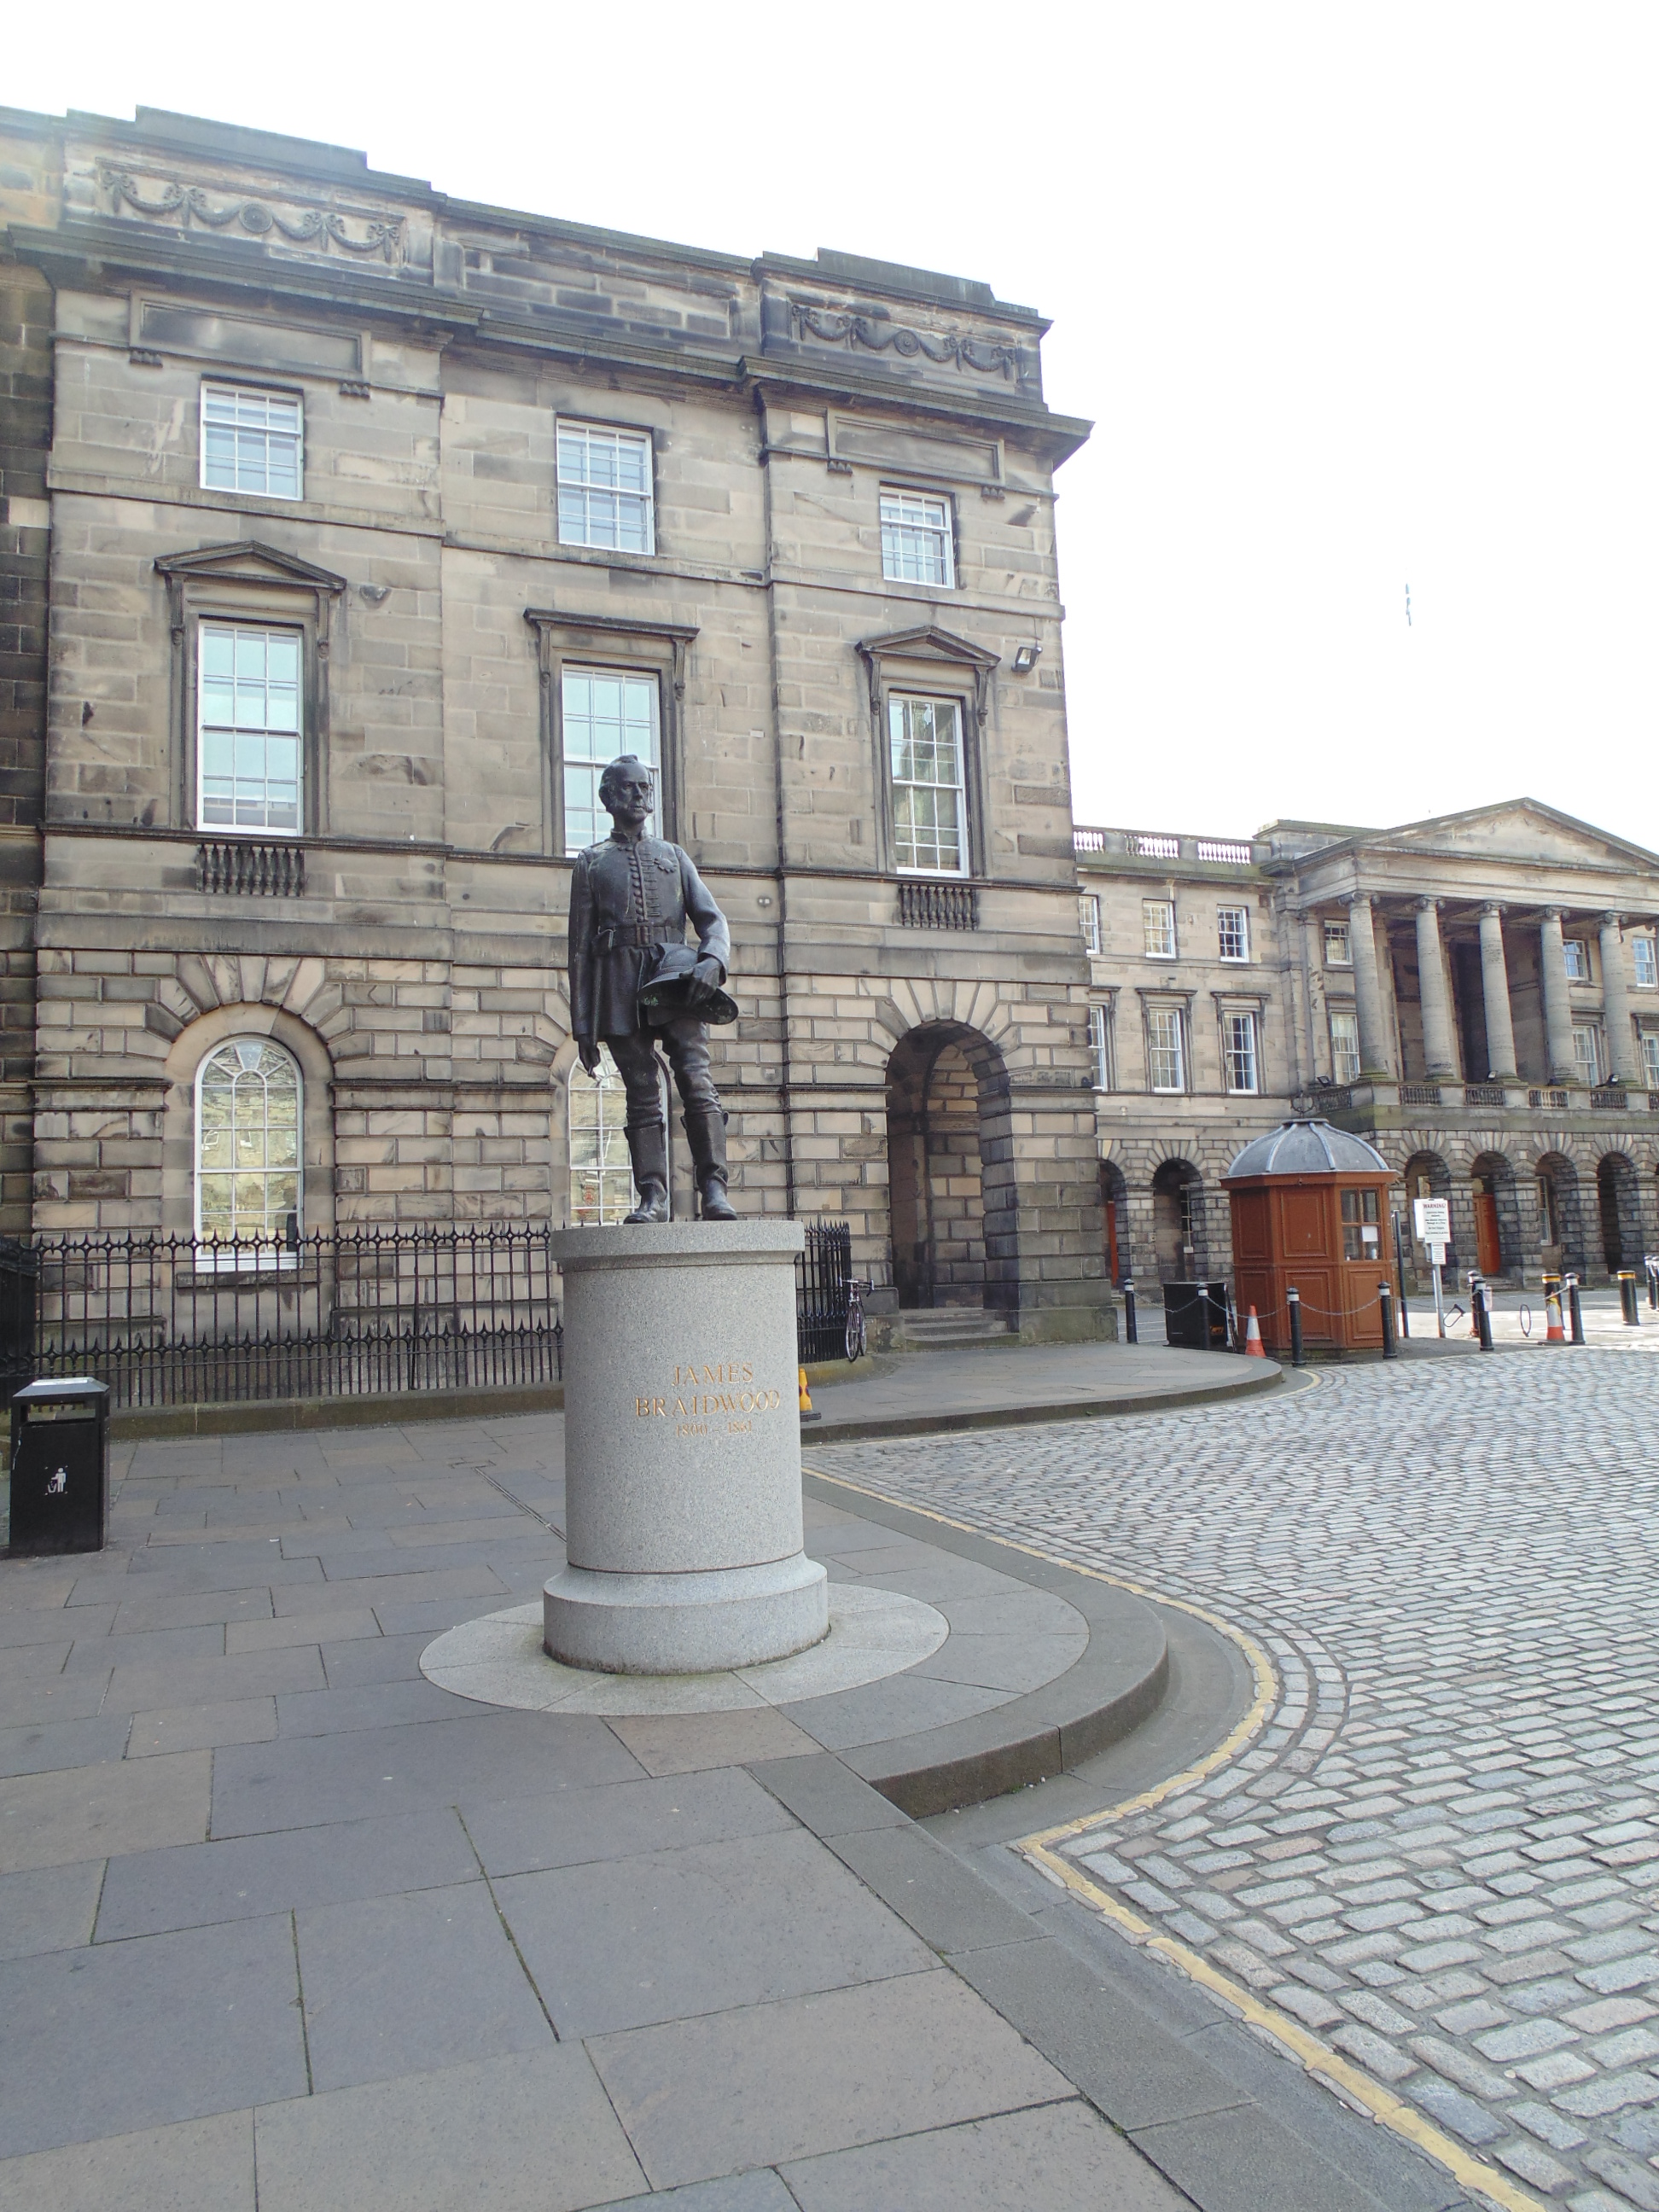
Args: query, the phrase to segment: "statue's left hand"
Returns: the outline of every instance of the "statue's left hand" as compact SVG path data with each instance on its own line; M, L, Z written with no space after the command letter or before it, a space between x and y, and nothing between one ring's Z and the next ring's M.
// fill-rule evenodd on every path
M723 983L724 978L720 963L714 958L699 959L691 973L687 994L689 1003L694 1007L705 1003Z

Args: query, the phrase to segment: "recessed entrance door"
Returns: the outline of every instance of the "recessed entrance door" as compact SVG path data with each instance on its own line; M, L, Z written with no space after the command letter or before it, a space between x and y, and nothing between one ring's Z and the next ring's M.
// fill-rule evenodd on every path
M1502 1273L1502 1258L1496 1194L1491 1190L1477 1188L1473 1196L1477 1245L1477 1264L1483 1276L1497 1276Z

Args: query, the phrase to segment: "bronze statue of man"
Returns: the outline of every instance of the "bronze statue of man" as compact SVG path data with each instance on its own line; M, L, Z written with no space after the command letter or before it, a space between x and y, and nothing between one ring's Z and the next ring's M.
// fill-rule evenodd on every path
M656 1056L659 1043L665 1052L679 1091L703 1220L736 1219L727 1193L726 1115L711 1078L706 1021L735 1019L736 1007L723 991L730 961L729 927L688 854L676 845L644 834L653 806L653 773L648 763L628 754L609 763L600 779L599 797L614 823L611 836L578 855L573 874L568 920L568 969L572 1025L581 1065L591 1077L599 1073L601 1042L608 1048L627 1089L625 1128L639 1203L626 1218L629 1223L661 1222L668 1218L667 1147ZM698 935L695 957L684 942L688 921Z

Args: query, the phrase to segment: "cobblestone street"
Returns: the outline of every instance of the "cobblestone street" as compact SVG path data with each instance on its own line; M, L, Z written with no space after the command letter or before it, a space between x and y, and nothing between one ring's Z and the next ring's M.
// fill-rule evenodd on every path
M1278 1676L1264 1727L1230 1762L1151 1807L1097 1824L1065 1847L1112 1896L1357 2065L1538 2201L1594 2212L1659 2208L1659 1540L1658 1365L1591 1352L1325 1370L1311 1389L1248 1407L887 1444L854 1444L811 1455L825 1471L1206 1607L1263 1646Z

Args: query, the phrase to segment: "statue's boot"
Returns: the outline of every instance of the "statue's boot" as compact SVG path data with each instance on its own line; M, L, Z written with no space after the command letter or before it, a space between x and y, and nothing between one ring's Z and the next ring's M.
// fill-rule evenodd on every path
M661 1121L637 1126L629 1125L626 1130L635 1183L639 1193L639 1202L625 1218L628 1224L665 1222L669 1217L666 1127Z
M717 1107L686 1110L683 1121L692 1155L695 1179L702 1200L701 1216L705 1221L734 1221L738 1217L729 1200L726 1153L726 1117L724 1109Z

